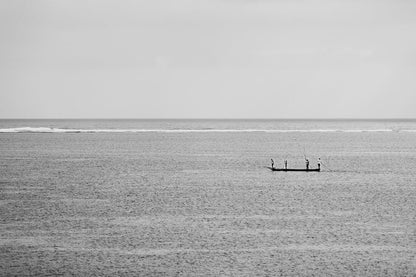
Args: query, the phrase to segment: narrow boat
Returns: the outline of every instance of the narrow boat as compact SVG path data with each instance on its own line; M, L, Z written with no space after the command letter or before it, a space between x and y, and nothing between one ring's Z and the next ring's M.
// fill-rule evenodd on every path
M273 171L279 171L290 172L288 171L293 172L291 171L300 172L320 172L320 166L319 168L315 168L305 169L307 168L301 169L295 169L291 168L293 169L287 168L289 169L282 168L266 167Z

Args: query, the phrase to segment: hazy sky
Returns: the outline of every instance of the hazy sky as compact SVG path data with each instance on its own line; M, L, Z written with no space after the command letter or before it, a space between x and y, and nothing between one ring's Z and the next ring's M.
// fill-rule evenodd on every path
M167 0L111 0L26 0L0 0L0 118L100 118L278 118L359 117L416 117L416 1L412 0Z

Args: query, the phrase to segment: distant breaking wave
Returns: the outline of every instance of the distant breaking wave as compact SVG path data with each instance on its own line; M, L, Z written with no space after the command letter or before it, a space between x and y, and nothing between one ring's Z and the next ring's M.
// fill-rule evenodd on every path
M335 132L348 133L373 132L416 132L416 130L404 130L382 129L79 129L61 128L39 127L21 127L17 128L6 128L0 129L0 133L247 133L253 132L276 133L337 133Z

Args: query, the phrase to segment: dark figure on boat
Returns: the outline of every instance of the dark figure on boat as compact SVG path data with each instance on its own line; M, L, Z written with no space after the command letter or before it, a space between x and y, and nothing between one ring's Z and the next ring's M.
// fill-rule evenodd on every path
M284 167L282 168L278 168L274 167L274 161L275 160L271 159L272 166L270 167L266 167L273 171L293 172L320 172L321 166L321 162L319 158L318 160L318 164L317 168L310 168L309 165L309 160L305 158L306 168L288 168L287 165L287 160L284 160Z

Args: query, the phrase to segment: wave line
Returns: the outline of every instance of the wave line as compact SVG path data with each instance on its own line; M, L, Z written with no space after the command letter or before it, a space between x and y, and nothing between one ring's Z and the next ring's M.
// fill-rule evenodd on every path
M0 133L249 133L253 132L264 133L338 133L350 133L373 132L396 132L393 129L78 129L62 128L40 127L20 127L18 128L6 128L0 129ZM416 132L416 130L395 130L398 132Z

